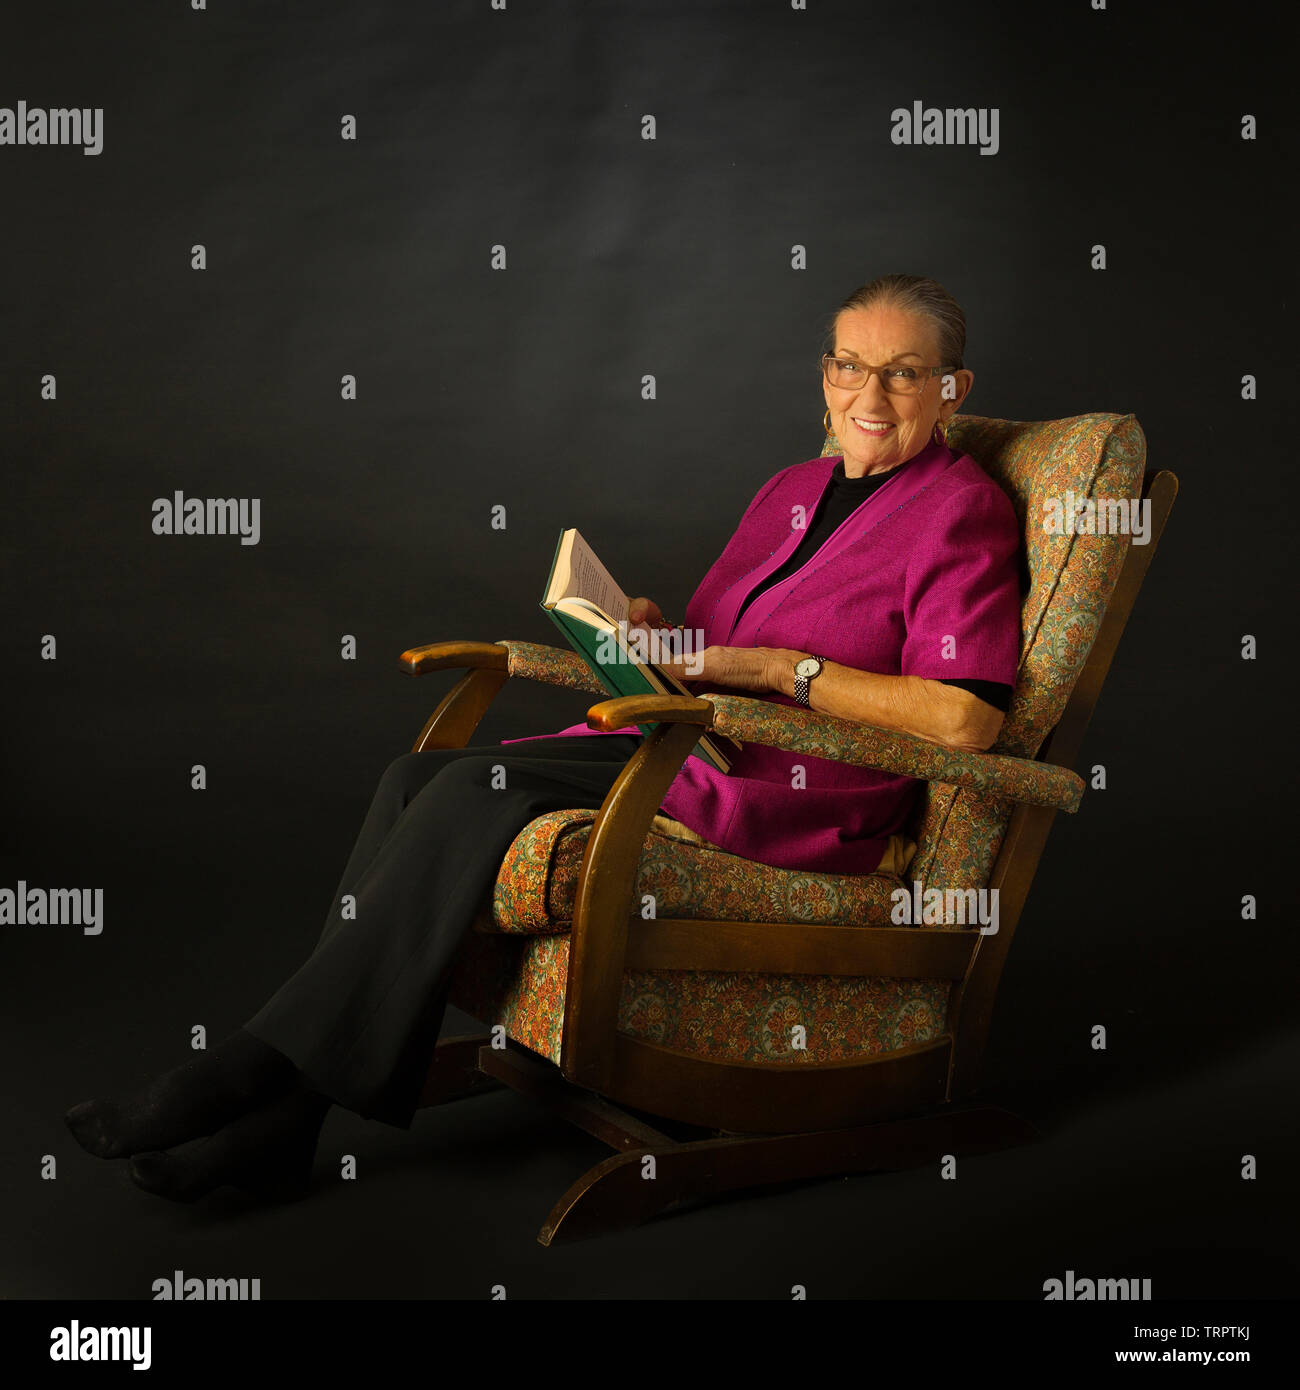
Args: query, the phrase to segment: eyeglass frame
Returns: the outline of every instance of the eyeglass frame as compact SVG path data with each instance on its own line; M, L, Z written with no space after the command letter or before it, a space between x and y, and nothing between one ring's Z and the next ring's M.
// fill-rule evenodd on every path
M851 390L855 388L840 387L831 381L827 369L827 362L832 361L843 362L863 368L867 373L863 386L869 383L872 375L879 375L882 383L882 389L887 393L914 396L920 396L934 376L962 369L949 366L932 366L927 368L924 364L917 365L897 362L883 364L878 366L861 362L855 359L838 358L834 353L823 353L819 361L819 366L822 374L828 385L837 390ZM921 383L919 389L909 392L891 391L883 374L889 367L908 368L919 371L928 370L929 374Z

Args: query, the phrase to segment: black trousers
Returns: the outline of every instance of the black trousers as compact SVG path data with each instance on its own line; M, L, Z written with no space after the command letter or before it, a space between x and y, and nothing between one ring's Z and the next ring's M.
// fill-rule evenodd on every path
M492 887L506 851L521 828L543 812L573 807L598 807L641 739L630 735L549 737L520 745L493 745L405 754L384 772L341 880L319 941L308 959L243 1027L290 1058L316 1089L347 1109L406 1129L410 1125L442 1023L450 974L461 942ZM356 906L345 911L344 896L349 894Z

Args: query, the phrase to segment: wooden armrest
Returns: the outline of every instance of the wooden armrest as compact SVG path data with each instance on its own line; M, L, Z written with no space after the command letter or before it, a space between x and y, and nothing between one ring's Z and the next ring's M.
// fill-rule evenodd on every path
M925 780L960 786L988 796L997 796L1072 813L1078 809L1085 783L1077 773L1057 765L1003 755L955 749L910 735L770 701L722 695L706 697L715 708L712 729L743 743L754 743Z
M587 725L594 730L613 731L633 724L662 722L694 724L709 728L714 720L714 706L707 700L673 694L667 695L654 695L618 696L592 706L587 713Z
M414 675L422 675L430 671L458 668L503 670L511 677L529 679L595 694L604 694L607 690L595 677L585 661L575 651L515 640L504 640L494 643L455 641L436 643L409 649L399 657L403 669Z
M409 649L401 654L399 660L406 671L417 676L435 670L458 668L508 670L508 652L501 644L466 641L446 641Z

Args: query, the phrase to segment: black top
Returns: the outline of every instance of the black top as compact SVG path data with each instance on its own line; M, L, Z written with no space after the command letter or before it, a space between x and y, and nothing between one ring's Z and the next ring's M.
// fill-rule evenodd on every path
M877 474L851 478L846 476L842 457L835 467L829 485L794 554L742 606L741 613L763 592L802 567L840 525L903 465ZM973 679L942 679L943 683L964 689L1005 713L1009 707L1013 687L1004 683Z

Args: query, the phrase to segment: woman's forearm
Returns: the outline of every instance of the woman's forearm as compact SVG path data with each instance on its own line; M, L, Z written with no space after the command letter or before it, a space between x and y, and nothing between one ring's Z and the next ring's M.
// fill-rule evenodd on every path
M991 746L1003 722L1002 713L970 692L934 679L876 674L828 661L809 685L810 706L815 711L906 733L968 751L983 751ZM701 654L703 670L690 679L701 693L712 683L762 694L777 692L794 698L795 663L811 653L789 649L709 647Z
M809 685L810 708L825 713L907 733L969 751L983 751L992 745L1003 722L1002 713L970 692L934 679L876 674L828 661ZM794 697L794 664L808 653L779 651L766 664L771 689Z

